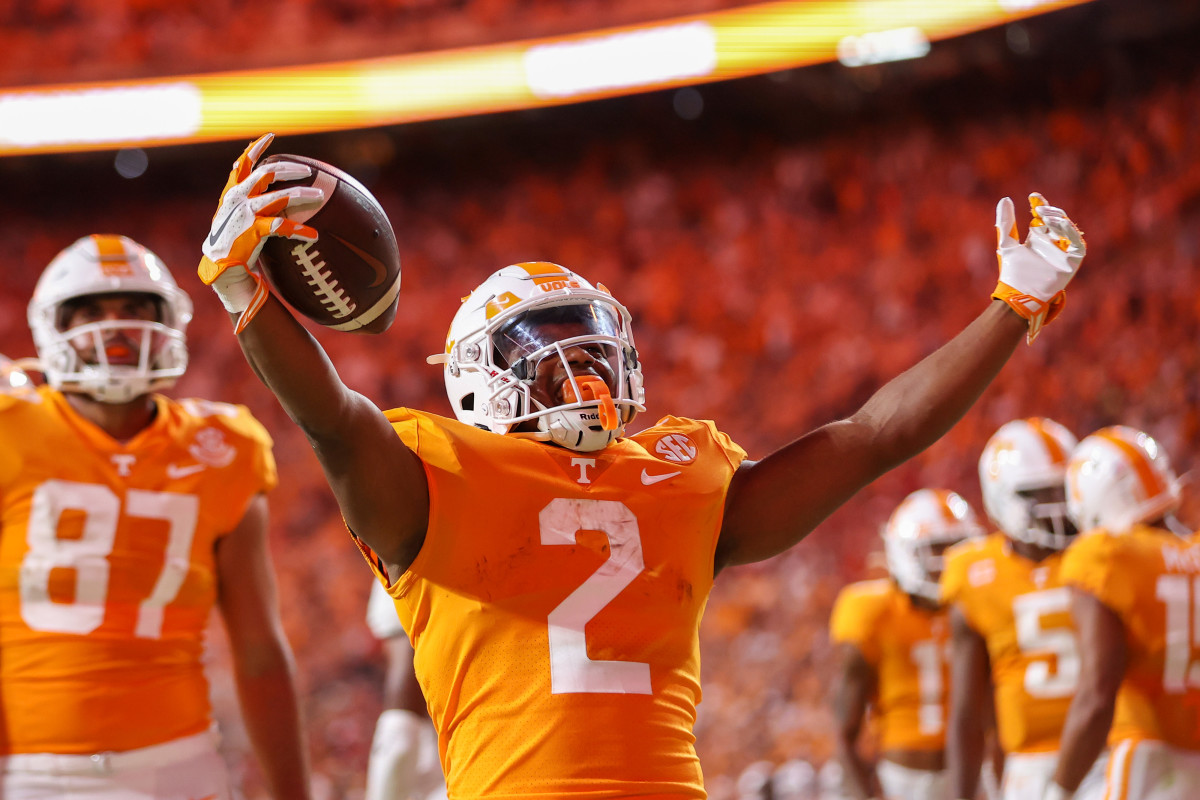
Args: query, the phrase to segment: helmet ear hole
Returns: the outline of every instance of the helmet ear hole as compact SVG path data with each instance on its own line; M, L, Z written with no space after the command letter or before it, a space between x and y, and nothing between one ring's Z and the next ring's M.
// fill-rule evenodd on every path
M460 402L460 408L464 411L473 411L475 407L475 394L472 392L463 397Z

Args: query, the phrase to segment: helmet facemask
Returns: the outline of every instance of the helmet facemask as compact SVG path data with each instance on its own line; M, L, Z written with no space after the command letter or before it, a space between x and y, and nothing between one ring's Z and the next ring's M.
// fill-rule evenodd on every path
M1016 491L1013 506L1017 509L1024 507L1024 526L1013 526L1019 533L1015 538L1037 546L1053 550L1064 550L1074 539L1078 531L1067 512L1065 491L1061 481L1052 485Z
M66 392L78 392L104 403L125 403L145 394L171 386L186 370L188 357L184 333L193 313L189 298L177 286L162 261L150 251L124 236L94 235L76 241L52 260L39 280L28 308L28 320L38 354L39 366L51 388ZM72 308L101 296L147 296L155 300L156 318L86 319L67 330ZM124 331L128 346L138 348L137 362L126 363L119 352L108 353L105 341L116 330Z
M72 300L60 304L57 316L63 319L56 327L59 335L51 338L41 353L44 369L56 375L57 389L85 393L100 402L123 403L172 383L185 372L187 353L183 333L162 323L162 301L151 294L158 309L157 320L124 318L89 321L64 329ZM126 348L137 355L136 362L130 362L121 351Z

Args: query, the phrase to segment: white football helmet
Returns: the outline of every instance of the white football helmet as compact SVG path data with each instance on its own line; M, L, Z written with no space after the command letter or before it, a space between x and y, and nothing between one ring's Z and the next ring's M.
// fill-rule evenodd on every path
M46 381L54 389L84 393L103 403L124 403L146 393L172 385L186 369L188 358L184 333L193 313L190 299L178 287L163 262L149 250L124 236L93 235L81 238L58 254L43 271L28 307L28 320ZM145 293L158 298L160 321L108 320L81 324L69 330L61 330L65 321L64 306L76 298L117 293ZM141 338L137 365L108 364L103 344L104 332L115 329L136 332ZM71 341L80 337L91 337L98 363L84 363Z
M1077 442L1076 437L1062 425L1049 419L1036 417L1010 421L999 428L988 441L979 460L979 471L984 507L991 520L1011 539L1055 550L1064 549L1072 540L1076 531L1067 516L1065 499L1034 498L1031 493L1049 489L1055 497L1062 491L1067 461Z
M899 587L907 593L936 601L939 597L938 583L944 564L942 553L947 546L971 537L984 536L984 531L973 510L964 498L953 491L927 488L916 491L907 496L892 513L882 531L888 571Z
M445 353L428 357L429 363L442 363L449 398L458 420L502 434L513 432L583 452L600 450L623 434L625 427L645 405L641 370L632 335L629 312L602 285L597 288L576 273L550 262L525 262L496 271L466 298L450 325ZM542 397L556 396L556 402L544 403L535 396L534 386L556 372L560 386L540 386ZM574 374L570 364L583 359L604 376ZM528 421L536 421L537 432L518 433L513 429Z
M1083 439L1070 457L1066 477L1067 507L1069 515L1082 532L1100 527L1116 534L1124 533L1138 523L1155 520L1176 510L1180 503L1181 483L1172 468L1165 450L1148 434L1125 426L1113 426L1099 430Z

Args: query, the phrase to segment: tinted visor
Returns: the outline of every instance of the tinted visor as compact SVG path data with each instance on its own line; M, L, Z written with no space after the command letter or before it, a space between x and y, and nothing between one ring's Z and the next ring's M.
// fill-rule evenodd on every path
M612 342L618 339L620 327L616 311L607 305L595 301L591 302L535 309L516 317L500 326L491 336L497 364L504 367L511 366L519 360L537 354L539 358L548 354L547 349L556 343L580 337ZM606 359L611 355L605 351L612 348L600 348L596 356Z

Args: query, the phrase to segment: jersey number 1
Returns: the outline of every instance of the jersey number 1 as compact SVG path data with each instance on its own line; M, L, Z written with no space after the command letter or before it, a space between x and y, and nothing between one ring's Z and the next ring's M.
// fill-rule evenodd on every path
M1163 575L1156 580L1156 597L1166 605L1165 634L1165 651L1163 685L1164 690L1170 693L1181 693L1188 689L1200 688L1200 662L1192 659L1193 647L1200 643L1200 576L1178 575ZM1193 624L1189 625L1189 605Z
M609 558L548 615L548 626L552 693L607 693L652 694L649 663L591 659L587 653L585 626L645 569L637 520L625 505L617 501L559 498L550 502L538 515L542 545L573 545L579 530L601 530L609 540Z

